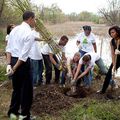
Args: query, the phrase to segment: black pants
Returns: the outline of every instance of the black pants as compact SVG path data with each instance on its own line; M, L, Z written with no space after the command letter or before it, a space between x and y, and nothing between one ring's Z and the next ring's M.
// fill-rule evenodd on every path
M46 55L42 54L44 62L45 68L45 72L46 84L49 84L52 78L52 64L50 60L49 55Z
M49 84L52 78L52 64L50 60L49 55L46 55L42 54L43 56L45 67L45 72L46 84ZM59 81L60 74L60 70L58 70L54 65L55 75L55 82L58 83ZM57 63L58 63L58 61L55 55L53 55L54 58Z
M13 90L11 101L10 108L8 112L8 116L12 113L16 114L17 116L19 109L21 109L21 115L22 115L26 116L26 114L29 119L30 115L30 109L32 104L33 92L32 81L30 67L30 61L29 59L21 65L12 76L12 80ZM14 66L18 59L19 58L12 57L11 64L13 66Z
M111 64L107 73L103 84L102 91L100 92L105 93L109 85L110 81L112 78L112 72L113 64ZM120 66L120 56L118 56L117 58L116 67L116 71Z

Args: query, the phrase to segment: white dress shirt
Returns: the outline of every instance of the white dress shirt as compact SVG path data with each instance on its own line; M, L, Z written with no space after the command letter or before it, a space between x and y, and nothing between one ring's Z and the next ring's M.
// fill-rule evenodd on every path
M8 45L7 43L6 52L12 53L11 54L12 57L17 57L21 60L25 62L27 59L29 55L30 50L35 38L34 37L32 33L32 29L31 29L30 25L25 22L22 22L22 24L15 27L11 32L9 36Z
M41 60L42 59L41 48L39 46L39 42L38 41L34 41L34 42L31 48L29 55L30 58L34 60ZM40 38L40 34L34 30L32 32L34 36L35 37Z

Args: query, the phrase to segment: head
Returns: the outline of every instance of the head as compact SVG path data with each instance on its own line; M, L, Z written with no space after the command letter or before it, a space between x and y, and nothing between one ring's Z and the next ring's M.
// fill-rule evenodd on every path
M35 14L33 12L29 11L25 11L23 14L23 21L24 21L30 25L32 29L33 28L35 27Z
M108 32L111 37L115 39L120 38L120 27L116 26L114 26L110 28Z
M75 53L73 58L74 62L79 62L80 58L80 54L81 53L77 52Z
M68 37L64 35L60 38L59 45L64 46L66 45L68 41Z
M91 26L86 25L82 27L84 28L83 29L86 36L89 36L91 32Z
M10 33L15 26L14 24L9 24L7 27L7 34L11 34Z
M84 55L82 59L83 60L83 64L89 64L90 60L91 60L91 56L89 55Z

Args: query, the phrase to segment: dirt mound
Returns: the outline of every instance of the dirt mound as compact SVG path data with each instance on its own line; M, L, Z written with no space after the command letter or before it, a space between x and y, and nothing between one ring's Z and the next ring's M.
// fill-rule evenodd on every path
M82 87L78 89L77 88L77 92L76 96L70 96L66 93L70 92L70 88L69 87L61 88L57 85L54 84L50 85L45 85L37 87L34 92L34 100L32 108L33 113L40 116L41 114L41 116L45 114L54 115L60 114L59 113L60 110L65 110L69 108L73 105L79 101L80 101L80 97L81 98L87 97L89 94L93 93L93 90L92 89L88 89L90 90L83 88L85 87Z
M33 113L35 113L37 115L50 114L54 115L58 113L59 110L63 110L67 109L73 105L73 103L77 103L75 102L80 101L78 99L71 97L66 96L64 93L68 90L70 89L66 88L61 88L57 85L43 85L45 86L41 86L36 89L35 88L34 95L34 100L32 109Z

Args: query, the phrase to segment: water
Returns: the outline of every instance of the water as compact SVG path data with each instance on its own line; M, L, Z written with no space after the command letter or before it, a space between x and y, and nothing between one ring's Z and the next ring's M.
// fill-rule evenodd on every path
M104 63L105 63L106 66L110 66L111 62L112 62L111 58L111 54L110 43L111 38L107 37L96 36L97 51L97 52L101 57L102 58ZM67 59L68 58L72 58L75 52L78 52L78 48L76 44L77 39L79 34L78 33L75 37L71 37L69 41L66 46L66 52L65 50L66 54ZM120 69L118 69L118 71L116 75L116 76L120 76Z

